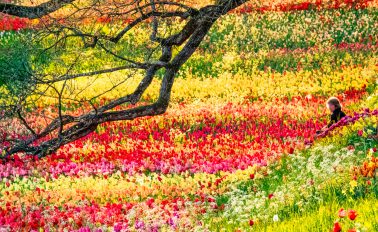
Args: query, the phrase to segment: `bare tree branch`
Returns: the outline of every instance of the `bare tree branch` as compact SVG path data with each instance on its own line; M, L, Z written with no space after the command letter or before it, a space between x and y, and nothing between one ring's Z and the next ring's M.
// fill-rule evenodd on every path
M0 12L10 15L27 18L32 19L38 18L56 11L65 6L75 1L76 0L51 0L49 1L41 4L37 6L24 6L7 3L0 3Z

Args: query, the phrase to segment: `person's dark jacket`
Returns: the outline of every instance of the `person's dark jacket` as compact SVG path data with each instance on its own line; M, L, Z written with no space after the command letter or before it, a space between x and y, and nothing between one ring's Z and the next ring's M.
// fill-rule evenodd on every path
M347 115L339 108L338 108L334 110L331 115L329 124L326 126L330 127L333 124L338 122L341 118L345 117Z

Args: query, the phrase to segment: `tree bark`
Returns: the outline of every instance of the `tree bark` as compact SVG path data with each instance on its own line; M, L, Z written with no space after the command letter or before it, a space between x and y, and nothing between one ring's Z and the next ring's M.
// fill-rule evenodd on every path
M75 1L76 0L51 0L49 1L41 4L37 6L24 6L6 3L0 3L0 12L6 14L25 18L34 19L39 18L46 15L56 11L71 3Z

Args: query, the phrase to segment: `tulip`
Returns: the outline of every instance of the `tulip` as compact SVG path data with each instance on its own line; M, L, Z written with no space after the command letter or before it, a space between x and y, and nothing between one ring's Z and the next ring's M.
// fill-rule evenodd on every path
M342 230L341 226L339 222L336 222L334 223L333 232L341 232Z
M342 208L338 211L338 217L342 218L346 216L347 212Z
M354 210L349 210L348 212L348 216L350 220L355 220L355 219L357 216L358 215L356 211Z
M254 221L252 220L253 219L249 220L249 225L252 226L254 225Z

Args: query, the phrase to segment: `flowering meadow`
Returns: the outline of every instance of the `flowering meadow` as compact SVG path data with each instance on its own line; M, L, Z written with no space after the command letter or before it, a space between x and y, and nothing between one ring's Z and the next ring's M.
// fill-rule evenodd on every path
M15 155L13 160L0 160L0 231L269 231L378 231L378 130L378 2L345 0L329 1L260 0L242 7L217 22L194 55L181 69L174 83L169 109L163 115L102 124L93 133L64 146L52 155L40 159L22 154ZM97 103L104 102L136 88L141 75L112 87L128 73L121 71L92 79L69 82L76 88L86 90L67 93L82 98L90 98L96 95L97 90L110 88L108 93L100 98ZM0 22L0 47L18 46L20 37L28 38L41 22L3 16ZM316 137L316 132L329 122L329 115L325 102L331 96L338 97L347 116ZM73 70L85 70L94 62L99 65L116 62L95 50ZM36 99L37 112L54 116L58 113L48 109L57 102L52 91L43 98ZM156 79L142 97L143 102L151 102L157 99L160 81ZM74 58L67 56L53 61L48 65L41 64L45 72L60 72L61 61ZM67 100L70 113L88 109L92 106ZM0 133L16 133L22 126L15 122L8 125L1 125ZM37 127L46 123L37 115L26 119ZM144 28L137 28L132 37L137 40ZM99 23L105 28L111 19ZM73 45L70 52L76 53ZM128 46L126 39L122 46Z

